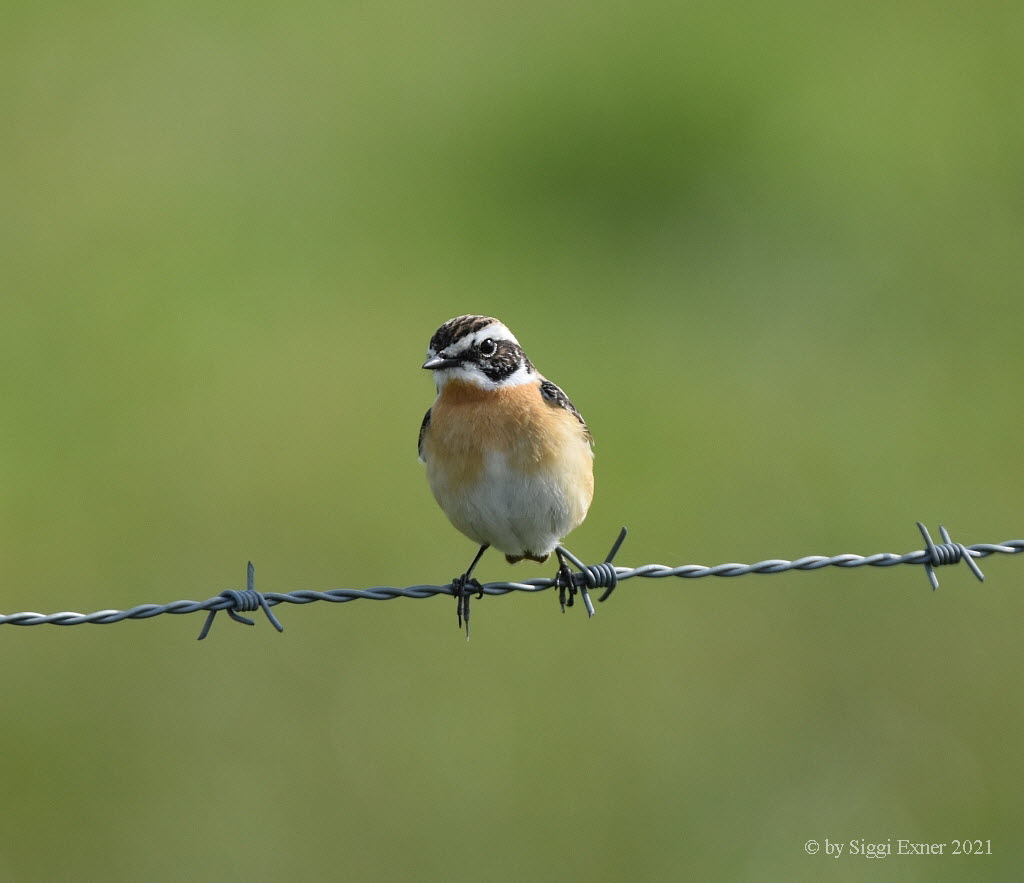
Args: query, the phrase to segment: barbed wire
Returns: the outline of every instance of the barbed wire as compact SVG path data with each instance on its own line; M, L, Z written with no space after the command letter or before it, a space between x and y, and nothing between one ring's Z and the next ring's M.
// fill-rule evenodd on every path
M900 555L886 552L869 555L843 554L830 556L810 555L793 560L769 559L752 564L724 563L714 566L687 564L672 567L655 563L634 567L618 567L611 563L627 533L624 527L603 564L586 565L565 549L558 547L579 569L577 573L561 567L555 578L539 578L518 582L496 582L473 585L471 591L483 595L499 596L518 591L539 592L558 587L563 607L572 606L575 593L580 591L590 616L594 612L587 589L604 588L600 601L606 601L619 583L635 578L669 578L737 577L752 574L775 574L798 570L818 570L829 567L889 567L903 564L924 565L933 590L939 587L934 568L965 561L979 580L985 579L975 560L998 554L1018 554L1024 551L1024 539L968 545L952 541L947 530L940 526L943 543L934 543L925 526L917 522L927 547ZM100 610L85 614L69 611L46 614L31 611L0 615L0 625L30 626L49 625L109 624L132 619L146 619L165 614L179 615L205 611L209 614L198 639L206 638L216 613L224 609L233 620L249 625L255 624L239 613L261 609L278 632L284 629L270 608L280 604L307 604L319 601L341 603L358 600L392 600L398 598L426 598L441 594L460 596L467 601L470 593L456 581L443 585L422 584L405 587L380 586L364 589L298 590L284 593L256 591L253 563L248 564L246 590L229 589L203 601L182 600L161 604L143 604L124 610Z

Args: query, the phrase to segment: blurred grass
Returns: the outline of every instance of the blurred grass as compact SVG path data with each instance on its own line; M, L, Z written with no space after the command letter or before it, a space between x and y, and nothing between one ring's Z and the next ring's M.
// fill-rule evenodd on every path
M524 3L512 8L456 3L142 5L8 5L0 14L0 230L1 570L5 610L89 610L210 595L241 582L248 557L264 590L447 581L473 553L432 504L412 443L433 389L418 364L433 328L462 311L499 315L587 416L597 439L598 497L571 548L599 558L623 522L632 528L622 562L700 563L916 548L913 520L944 521L964 543L1020 537L1019 422L1013 395L1021 371L1022 165L1020 10L1007 4L777 5ZM461 641L444 599L284 609L285 635L219 622L207 643L193 644L201 619L168 617L107 627L6 629L8 837L0 845L0 879L207 880L401 876L417 879L820 879L827 859L803 854L805 840L992 838L994 856L831 861L832 879L1010 879L1021 843L1014 819L1022 721L1017 695L1020 561L987 559L985 586L953 569L933 595L919 570L832 572L715 581L626 583L593 622L558 614L554 598L517 596L474 604L474 641ZM486 558L484 579L536 575Z

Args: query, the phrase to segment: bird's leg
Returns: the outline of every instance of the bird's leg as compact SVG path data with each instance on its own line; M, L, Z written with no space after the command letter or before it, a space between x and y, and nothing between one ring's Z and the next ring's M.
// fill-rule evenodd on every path
M475 589L478 598L483 598L483 588L479 581L470 576L485 551L489 548L489 544L485 543L481 545L467 571L462 575L452 580L453 593L457 600L457 608L458 624L460 628L465 624L467 640L469 636L470 597Z

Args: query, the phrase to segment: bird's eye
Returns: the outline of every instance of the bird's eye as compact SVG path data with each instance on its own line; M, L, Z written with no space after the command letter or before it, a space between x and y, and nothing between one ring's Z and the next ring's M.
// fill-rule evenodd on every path
M495 342L491 339L487 338L479 344L479 352L485 356L491 356L495 354L497 348Z

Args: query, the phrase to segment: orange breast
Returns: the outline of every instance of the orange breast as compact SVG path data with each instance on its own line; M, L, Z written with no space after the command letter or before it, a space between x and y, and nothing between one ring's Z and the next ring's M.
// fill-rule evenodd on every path
M432 408L430 431L424 441L425 459L447 473L446 478L462 486L473 484L483 470L485 451L498 451L507 455L509 465L528 474L557 467L560 460L579 464L582 454L589 465L591 454L583 426L574 415L543 400L539 391L539 383L487 390L463 382L448 382Z

